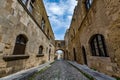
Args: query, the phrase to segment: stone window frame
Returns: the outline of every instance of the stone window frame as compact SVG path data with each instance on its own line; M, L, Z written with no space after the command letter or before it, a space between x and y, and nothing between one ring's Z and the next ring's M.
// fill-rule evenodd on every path
M16 39L16 43L24 45L26 45L26 44L28 40L26 37L27 36L24 36L20 34L21 35L18 35Z
M43 52L44 48L41 44L39 47L39 49L38 53L36 57L43 57L44 56Z
M46 29L45 28L45 20L42 16L41 25L42 30Z
M26 47L27 41L28 43L28 38L23 34L19 34L16 38L16 40L14 50L12 55L4 55L3 58L4 61L12 61L16 60L25 59L29 58L29 55L25 54ZM21 51L20 52L20 53L15 53L18 51L19 52L18 50L20 50L22 50L18 48L20 48L23 47L24 49L23 53L22 54ZM17 47L17 45L18 45L18 46ZM17 50L16 50L16 49L17 49Z
M27 42L28 42L28 38L23 34L19 34L16 38L15 47L14 48L13 55L24 55L25 54L25 50ZM23 53L16 53L15 50L16 49L22 50L18 48L24 48L24 49Z
M87 10L89 10L93 2L93 0L86 0L85 3Z
M42 44L39 48L39 50L38 54L43 54L43 48Z
M104 36L100 34L96 34L92 36L90 40L90 45L92 56L96 56L105 57L109 57L107 53L105 42Z

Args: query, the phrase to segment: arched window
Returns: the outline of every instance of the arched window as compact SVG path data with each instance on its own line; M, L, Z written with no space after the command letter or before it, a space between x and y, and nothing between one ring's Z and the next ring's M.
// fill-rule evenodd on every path
M92 53L92 56L99 56L108 57L108 55L106 49L104 38L105 37L99 34L97 34L93 36L90 41L90 45Z
M43 54L43 46L40 46L39 49L39 54Z
M28 39L23 35L18 35L16 39L16 41L13 54L16 55L25 54L26 42L27 44Z

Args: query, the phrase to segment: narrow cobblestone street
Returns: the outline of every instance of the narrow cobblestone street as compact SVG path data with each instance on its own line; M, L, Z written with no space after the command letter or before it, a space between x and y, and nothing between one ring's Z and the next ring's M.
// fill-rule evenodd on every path
M55 61L50 68L49 68L41 73L36 75L34 78L34 80L90 80L88 79L84 76L84 75L71 65L67 62L65 61Z

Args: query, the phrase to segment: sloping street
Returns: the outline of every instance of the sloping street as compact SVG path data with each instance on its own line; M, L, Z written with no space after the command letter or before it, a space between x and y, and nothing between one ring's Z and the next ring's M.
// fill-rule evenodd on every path
M0 0L0 80L120 80L120 0Z
M65 61L56 61L52 64L53 65L41 73L39 73L35 76L31 79L33 80L90 80L88 79L84 76L84 75L71 65L67 62Z

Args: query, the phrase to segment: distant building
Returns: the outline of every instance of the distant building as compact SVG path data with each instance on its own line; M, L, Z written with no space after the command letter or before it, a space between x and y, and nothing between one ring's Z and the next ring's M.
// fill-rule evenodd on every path
M58 55L57 59L60 60L62 59L62 54L58 54Z

